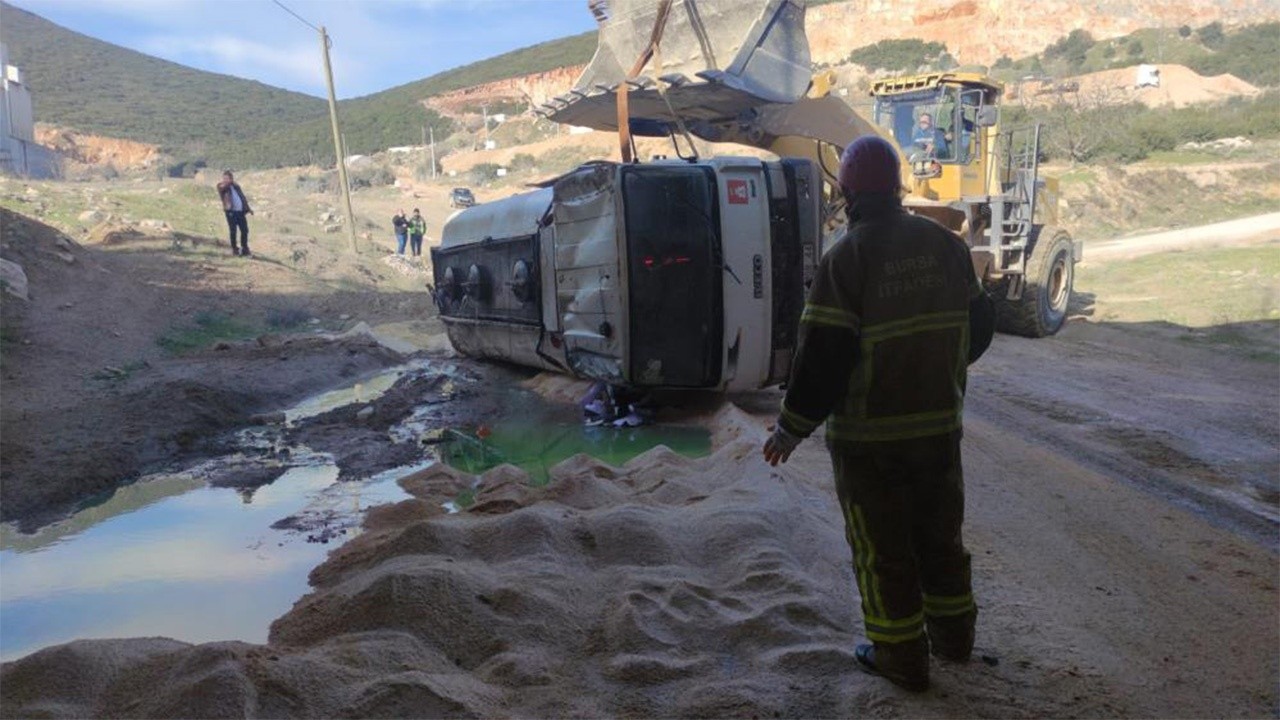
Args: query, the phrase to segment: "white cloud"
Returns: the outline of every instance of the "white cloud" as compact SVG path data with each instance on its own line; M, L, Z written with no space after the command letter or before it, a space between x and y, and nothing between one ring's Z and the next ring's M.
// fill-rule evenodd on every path
M316 88L324 88L322 63L318 41L309 43L297 41L273 44L232 35L218 35L210 37L165 35L149 37L140 43L143 50L184 64L207 68L233 75L252 78L271 77L275 83Z
M324 25L333 41L331 55L338 95L347 98L372 93L520 47L578 32L595 26L582 0L474 0L468 4L452 0L280 0L312 26ZM70 29L197 68L235 75L323 97L326 92L316 31L267 0L13 0L18 5Z

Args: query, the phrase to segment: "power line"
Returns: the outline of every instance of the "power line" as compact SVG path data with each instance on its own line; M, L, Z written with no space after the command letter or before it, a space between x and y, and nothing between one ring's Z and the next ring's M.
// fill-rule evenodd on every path
M315 31L320 32L320 28L310 22L286 6L278 0L272 0L275 4Z

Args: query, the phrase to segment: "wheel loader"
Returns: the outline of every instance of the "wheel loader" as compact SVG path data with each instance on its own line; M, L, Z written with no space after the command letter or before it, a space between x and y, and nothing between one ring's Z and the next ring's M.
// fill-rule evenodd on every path
M591 162L527 193L461 211L444 224L441 246L432 250L435 300L452 342L460 352L574 374L619 385L734 390L768 386L786 379L804 293L821 253L844 229L843 199L835 177L840 150L858 136L874 133L891 140L901 151L905 207L954 229L971 247L976 271L1000 305L999 326L1033 338L1055 333L1064 321L1080 246L1056 226L1057 183L1039 176L1039 128L999 128L1000 84L973 74L939 73L876 82L870 120L834 93L831 74L813 72L804 25L805 6L796 0L591 0L590 7L600 26L597 52L570 92L543 105L541 113L555 122L618 133L620 161ZM762 149L778 158L698 156L696 139ZM673 156L636 161L636 136L670 137Z

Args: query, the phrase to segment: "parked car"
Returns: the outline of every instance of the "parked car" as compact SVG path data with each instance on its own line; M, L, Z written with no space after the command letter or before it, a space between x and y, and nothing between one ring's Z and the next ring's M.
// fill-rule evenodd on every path
M475 198L471 190L467 188L455 188L451 190L449 198L449 206L455 208L472 206L476 204Z

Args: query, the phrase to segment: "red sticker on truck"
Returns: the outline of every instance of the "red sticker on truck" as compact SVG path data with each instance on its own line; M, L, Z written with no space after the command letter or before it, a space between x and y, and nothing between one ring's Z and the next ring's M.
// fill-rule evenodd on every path
M748 188L746 180L736 179L731 179L727 181L728 204L747 204L749 201Z

